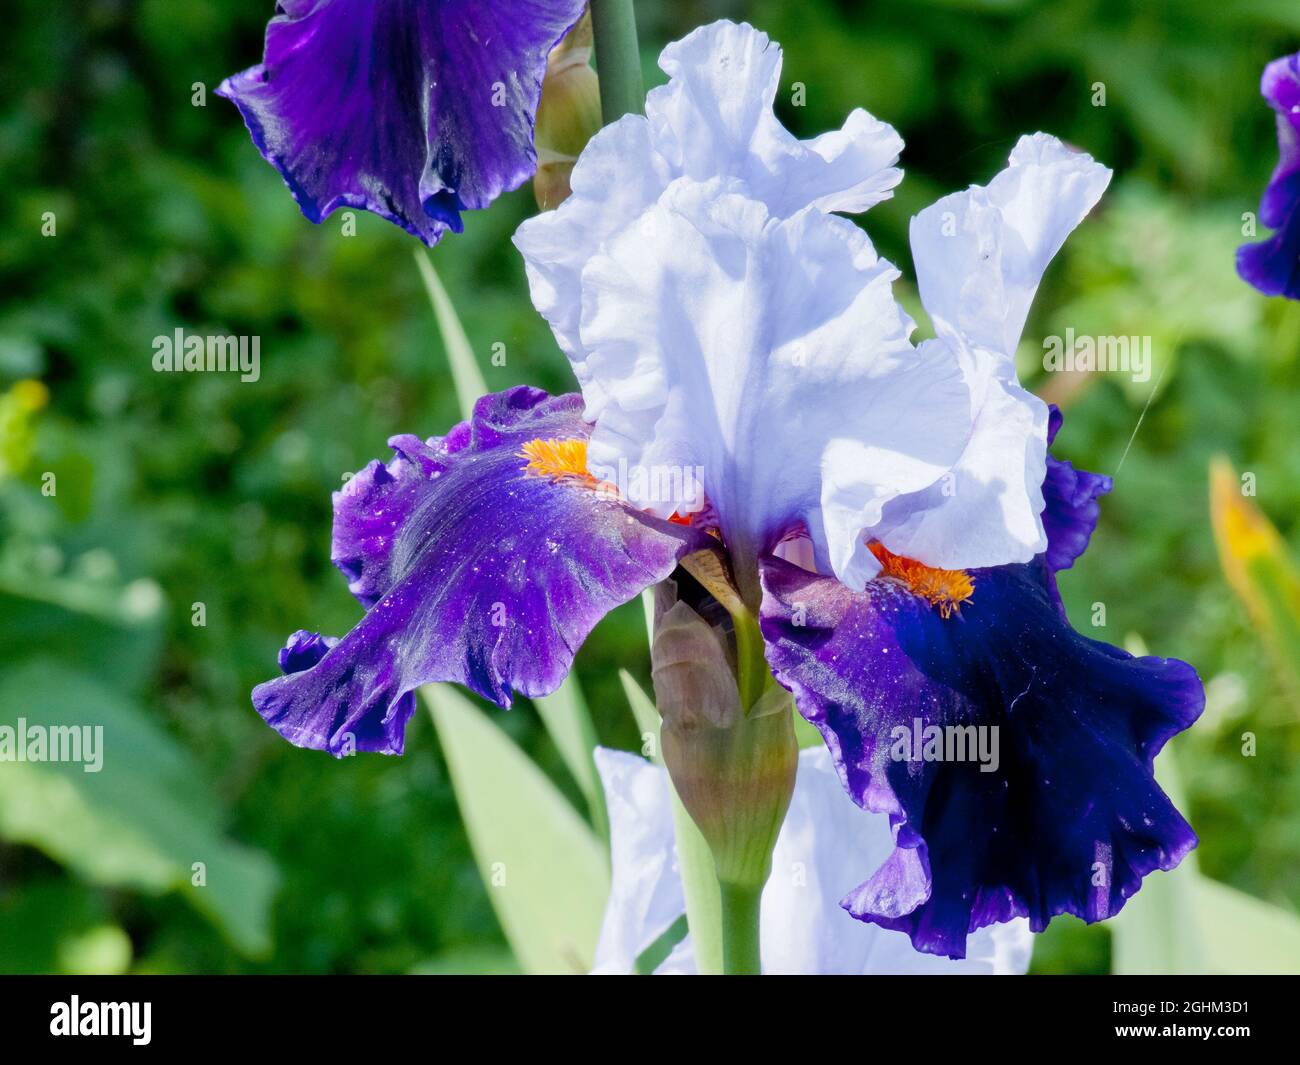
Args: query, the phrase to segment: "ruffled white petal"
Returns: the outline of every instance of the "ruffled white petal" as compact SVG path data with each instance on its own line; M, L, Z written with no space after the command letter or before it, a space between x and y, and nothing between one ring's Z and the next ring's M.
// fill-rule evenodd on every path
M660 64L674 80L648 94L647 117L627 116L598 133L584 150L571 175L572 195L556 210L526 221L514 239L524 257L534 304L550 324L563 351L570 358L589 404L598 405L604 396L586 367L587 353L579 329L581 274L586 263L616 234L630 227L675 179L686 176L735 182L743 193L762 202L773 216L784 217L812 204L824 210L860 211L888 197L902 175L894 166L903 142L892 128L858 109L840 129L803 143L788 133L771 113L781 65L780 48L752 27L723 21L702 28L664 50Z
M1047 407L1018 385L1013 360L1034 294L1048 263L1105 190L1112 173L1085 154L1068 149L1057 139L1041 133L1021 138L1003 171L987 185L945 197L912 219L911 241L921 298L938 336L921 347L944 346L954 354L970 387L973 426L970 439L950 475L921 493L897 499L888 506L880 538L891 550L942 568L966 568L1028 561L1047 545L1040 518L1046 454Z
M893 500L887 507L876 536L892 551L939 568L961 569L1027 562L1047 546L1041 520L1048 411L1045 403L1016 384L1013 367L944 340L930 340L921 345L922 352L932 347L955 351L971 391L973 425L970 439L953 469L927 490Z
M796 526L808 528L820 555L839 577L858 588L877 568L864 543L889 500L934 484L956 462L970 434L970 397L955 357L946 347L917 352L907 339L913 325L891 295L895 268L877 257L864 233L847 221L811 207L790 218L771 217L760 202L710 183L679 179L630 228L614 237L583 271L581 337L588 354L586 370L600 394L587 408L597 423L588 447L589 466L597 476L618 482L632 502L666 516L683 509L685 477L619 477L620 470L696 470L734 558L756 558Z
M906 936L854 920L838 903L860 882L863 869L877 867L894 848L886 817L867 814L845 795L826 748L801 750L794 797L773 854L773 870L763 894L760 935L765 974L850 974L961 973L1020 974L1028 968L1033 938L1024 919L980 930L969 938L967 959L954 961L914 951ZM597 955L598 972L633 972L635 959L684 911L679 877L672 863L661 856L660 847L672 852L671 814L666 772L638 757L620 752L599 751L598 760L610 810L611 833L614 849L613 884ZM695 971L689 936L672 951L657 973L691 973ZM651 898L664 901L663 907L650 904Z
M1098 201L1109 183L1112 172L1082 152L1071 150L1054 137L1041 133L1022 137L1010 155L1008 166L984 188L976 187L942 198L913 218L910 236L921 300L941 337L946 334L972 347L1010 358L1014 356L1034 295L1049 262L1071 232Z
M704 182L719 177L740 179L747 194L763 202L772 215L786 217L810 205L826 211L860 212L888 197L903 175L895 166L903 144L896 130L859 109L851 113L843 128L806 142L798 140L781 125L773 111L783 61L780 47L752 27L719 20L664 48L659 64L672 80L647 96L646 111L656 148L670 163L674 176L688 176Z

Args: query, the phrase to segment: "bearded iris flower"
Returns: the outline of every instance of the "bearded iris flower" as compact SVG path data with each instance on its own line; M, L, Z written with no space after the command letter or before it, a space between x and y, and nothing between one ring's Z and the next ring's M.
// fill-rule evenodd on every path
M1276 232L1266 241L1242 246L1237 253L1237 268L1241 277L1266 295L1280 295L1300 300L1300 53L1275 60L1265 68L1261 83L1262 95L1275 112L1280 158L1261 200L1258 220Z
M1083 553L1109 481L1047 456L1059 419L1017 383L1012 359L1046 264L1104 191L1110 171L1044 133L1022 138L993 182L943 199L913 219L912 242L920 293L937 335L917 346L891 287L900 274L840 212L859 212L891 195L901 141L889 126L857 110L841 129L806 142L793 138L772 115L781 51L753 28L720 21L668 47L660 60L671 81L648 95L645 116L626 116L595 136L573 168L571 198L518 231L533 297L575 370L582 394L554 397L524 386L481 398L469 420L438 438L393 437L394 460L373 463L336 494L332 557L368 614L337 642L298 632L280 659L286 674L253 691L258 712L291 742L341 755L355 749L398 753L419 684L457 680L498 705L555 691L596 621L703 550L724 551L738 613L757 618L771 672L824 737L841 783L860 808L889 817L894 846L841 903L859 920L907 932L917 950L961 959L977 930L1024 916L1035 931L1063 911L1094 921L1116 913L1150 870L1175 866L1196 839L1153 780L1152 761L1165 741L1197 717L1203 697L1194 670L1179 661L1135 658L1073 632L1056 593L1054 574ZM968 762L918 764L889 757L893 728L914 721L1000 730L1001 760L992 773Z
M225 80L217 91L237 105L260 152L279 171L305 215L317 224L338 207L352 207L377 213L432 246L447 230L462 231L461 211L486 207L500 194L525 182L535 171L534 122L549 53L583 14L584 0L280 0L267 30L263 63Z

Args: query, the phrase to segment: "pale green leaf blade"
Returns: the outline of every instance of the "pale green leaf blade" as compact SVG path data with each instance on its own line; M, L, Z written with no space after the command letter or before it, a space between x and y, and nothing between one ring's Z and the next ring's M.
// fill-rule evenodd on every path
M1300 973L1300 917L1201 875L1194 851L1172 872L1154 872L1144 880L1143 888L1111 922L1113 971L1119 974L1181 974ZM1177 763L1168 749L1157 760L1157 779L1178 809L1187 809Z
M1209 972L1231 974L1300 974L1300 917L1207 877L1197 876L1195 883L1195 905L1199 928L1204 942Z
M653 701L626 669L619 669L619 677L640 733L642 742L641 753L659 765L663 765L659 744L659 738L661 721L656 707Z
M462 695L448 685L428 685L420 690L431 710L474 855L496 913L522 967L529 973L583 973L590 969L609 888L609 868L602 843L555 786L509 738Z
M1112 971L1119 975L1160 975L1205 973L1209 962L1198 929L1195 895L1198 872L1185 861L1183 865L1171 872L1155 871L1145 878L1141 889L1110 922L1112 937Z
M1196 856L1193 850L1174 871L1153 871L1143 881L1141 889L1109 923L1112 934L1112 971L1120 975L1198 973L1206 971L1207 960L1195 917L1195 883L1198 877ZM1173 750L1167 746L1156 759L1156 779L1178 809L1186 811L1186 802Z
M532 700L545 726L584 796L597 833L603 837L608 836L608 824L603 790L595 764L593 753L598 741L588 707L575 673L570 672L558 690L550 695Z
M702 975L721 975L723 970L721 898L712 855L707 843L682 804L670 782L679 872L682 880L687 915L698 973Z
M462 416L469 418L476 400L488 391L487 384L453 304L425 251L417 249L415 256L422 280L431 303L447 355Z
M653 642L655 608L654 603L655 587L652 586L643 590L641 594L641 599L647 635L648 645Z
M1122 913L1111 922L1113 971L1122 975L1279 974L1300 972L1300 917L1201 875L1193 866L1185 865L1170 873L1152 873Z

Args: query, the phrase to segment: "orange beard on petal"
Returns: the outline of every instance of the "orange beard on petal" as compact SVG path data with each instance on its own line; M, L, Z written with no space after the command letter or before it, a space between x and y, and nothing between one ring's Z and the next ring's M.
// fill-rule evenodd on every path
M537 438L525 442L517 455L529 461L523 468L526 475L545 477L558 485L562 483L592 490L609 500L616 500L620 498L617 487L592 475L587 468L587 441L582 439Z
M523 470L530 474L547 477L554 480L575 479L593 486L601 483L587 471L587 442L581 439L545 439L537 438L524 443L517 456L529 460Z
M581 439L537 438L525 442L517 455L528 460L523 468L526 474L545 477L557 482L565 482L601 491L611 499L621 499L617 485L597 478L587 470L587 442ZM692 516L674 513L667 521L684 526L692 526Z
M871 541L867 547L882 565L881 575L900 581L914 594L924 599L937 609L943 618L948 618L955 612L960 613L960 606L972 599L975 581L964 571L936 569L906 557L894 554L878 541Z

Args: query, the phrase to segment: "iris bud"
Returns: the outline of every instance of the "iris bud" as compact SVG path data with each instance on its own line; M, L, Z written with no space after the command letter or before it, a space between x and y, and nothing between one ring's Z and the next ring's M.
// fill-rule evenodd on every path
M678 796L710 847L721 888L760 892L770 872L771 854L793 792L798 750L794 734L790 695L778 686L768 686L751 706L744 706L736 675L736 650L733 621L710 595L698 605L712 620L678 597L670 581L659 596L652 654L652 671L657 704L662 717L661 750Z
M534 194L541 210L555 209L570 193L570 175L579 154L602 124L598 77L590 65L592 50L592 30L589 12L551 53L537 111L534 141L538 157L538 168L534 178Z

